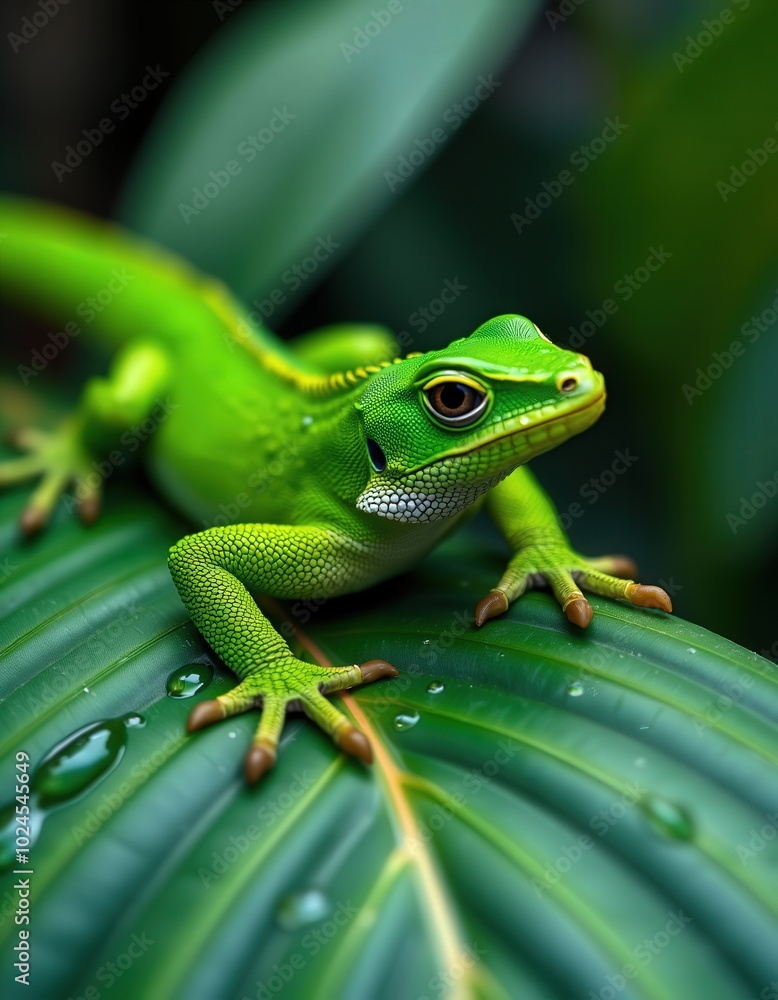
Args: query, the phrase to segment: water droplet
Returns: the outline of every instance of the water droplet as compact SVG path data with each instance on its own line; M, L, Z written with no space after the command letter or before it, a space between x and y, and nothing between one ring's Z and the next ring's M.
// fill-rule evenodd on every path
M309 415L304 415L302 418L302 426L306 427L310 426L314 421L313 416Z
M397 715L393 721L394 728L399 731L403 731L414 727L419 721L420 717L418 713L402 713Z
M584 694L584 685L579 681L575 680L569 682L567 686L567 694L572 697L578 697Z
M424 639L423 641L423 645L429 645L431 640L429 639Z
M227 736L231 739L235 739L237 735L235 731L230 731Z
M86 685L83 689L84 694L85 693L89 693L89 689Z
M427 690L428 693L433 695L441 693L444 689L443 683L437 681L433 681L428 685Z
M130 713L122 717L122 721L127 728L143 728L147 722L139 713Z
M683 808L667 800L657 796L648 796L641 800L639 804L641 809L653 827L660 833L673 839L687 841L692 839L694 833L693 822L689 813Z
M691 647L687 647L687 652L692 654L696 654L697 652L696 648Z
M80 794L101 778L118 763L124 751L126 743L126 727L120 718L93 723L77 731L53 748L44 758L35 770L31 785L38 804L43 808L59 804Z
M209 684L213 677L213 671L209 664L199 663L189 663L172 672L167 679L167 695L174 698L188 698L193 696Z
M286 930L295 930L312 923L322 920L330 911L331 905L326 895L318 890L309 890L304 892L291 894L281 900L276 914L279 925Z

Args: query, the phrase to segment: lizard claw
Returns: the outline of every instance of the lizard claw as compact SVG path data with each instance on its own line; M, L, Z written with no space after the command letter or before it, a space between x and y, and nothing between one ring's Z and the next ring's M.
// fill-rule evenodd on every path
M244 773L249 784L255 784L269 770L274 766L276 759L275 748L265 741L256 741L249 749L244 759Z
M672 603L670 597L661 587L632 583L626 588L625 596L633 605L649 608L656 608L669 613L672 612Z
M564 605L563 610L565 615L570 622L578 626L582 629L588 627L593 614L593 610L591 605L588 600L580 596L572 599Z
M509 605L508 599L502 591L492 590L483 598L478 603L475 610L475 625L480 628L486 621L503 613L508 609Z
M350 754L357 757L367 764L371 764L373 759L370 744L364 734L357 728L346 724L342 729L337 739L337 743L340 748Z

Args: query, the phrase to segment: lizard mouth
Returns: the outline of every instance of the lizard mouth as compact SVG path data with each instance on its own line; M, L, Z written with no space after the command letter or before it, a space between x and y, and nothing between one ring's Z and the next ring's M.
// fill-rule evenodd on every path
M543 441L547 442L551 440L553 444L560 443L568 437L578 433L590 425L593 420L581 419L596 410L603 411L607 392L603 389L599 395L584 405L545 420L530 422L522 426L512 428L504 433L495 436L472 447L449 451L432 462L417 468L414 473L452 458L473 455L480 451L508 441L518 436L543 431ZM552 429L564 423L571 423L578 426L573 426L568 435L555 437ZM505 423L514 424L522 418L516 417ZM542 443L538 440L529 444Z

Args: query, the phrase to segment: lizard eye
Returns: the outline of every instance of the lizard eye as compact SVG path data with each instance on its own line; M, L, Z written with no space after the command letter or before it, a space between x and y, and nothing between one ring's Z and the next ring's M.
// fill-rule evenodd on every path
M478 420L486 410L488 402L488 395L480 385L465 378L448 375L436 378L425 386L423 390L424 400L427 407L437 421L448 426L459 427L467 426Z

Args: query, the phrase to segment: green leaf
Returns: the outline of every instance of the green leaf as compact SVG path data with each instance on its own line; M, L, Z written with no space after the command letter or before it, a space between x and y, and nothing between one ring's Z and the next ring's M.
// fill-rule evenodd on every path
M497 69L535 8L528 0L508 4L501 0L432 0L403 4L395 15L368 0L330 0L325 4L298 0L271 5L248 5L236 15L172 91L129 178L120 214L125 223L185 255L206 273L222 277L239 296L262 301L275 292L262 315L276 318L318 281L375 214L460 127L451 106L472 96L482 79ZM401 157L409 158L404 175L390 185L384 172L397 171ZM250 137L259 135L258 149L246 144ZM377 6L384 24L375 32ZM443 138L429 138L435 128Z
M112 491L105 516L89 530L61 512L54 526L33 544L19 544L14 524L24 501L23 490L0 499L0 543L5 558L0 644L0 802L12 801L16 751L27 751L35 771L33 790L62 788L63 760L41 778L40 761L72 733L82 740L65 776L72 796L79 754L101 722L139 713L146 725L110 726L111 740L93 739L81 794L33 811L39 835L30 852L33 997L90 996L89 987L116 998L353 997L563 997L596 995L623 977L632 996L649 998L757 996L775 973L778 683L771 663L687 622L600 599L589 631L574 632L546 594L527 594L503 617L476 631L470 622L473 604L496 580L504 556L479 539L476 526L449 541L414 574L315 610L300 631L300 648L309 656L344 663L386 656L402 673L342 699L375 748L372 769L343 756L309 722L295 718L287 726L277 767L256 789L245 786L240 765L257 717L242 716L188 737L183 726L194 700L166 696L166 678L187 663L212 664L215 679L195 697L213 697L232 683L187 619L164 565L167 546L186 529L141 496ZM13 980L17 876L9 872L0 883L0 946L3 996L23 995ZM8 811L0 844L9 845Z

